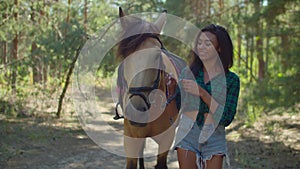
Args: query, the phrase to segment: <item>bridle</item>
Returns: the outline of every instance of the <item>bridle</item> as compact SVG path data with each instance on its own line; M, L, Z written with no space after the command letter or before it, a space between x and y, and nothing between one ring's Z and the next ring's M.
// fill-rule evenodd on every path
M159 84L162 76L161 75L161 71L160 69L157 73L157 75L156 80L155 80L153 85L152 86L148 86L132 87L128 88L128 93L130 94L129 99L135 96L137 96L143 99L143 101L146 103L148 110L151 106L151 104L149 100L146 96L145 93L150 92L154 90L159 88ZM162 106L166 106L170 103L175 99L177 94L178 94L178 90L176 90L175 94L172 95L168 98L169 93L168 88L167 86L166 88L166 93L167 99L164 105ZM148 37L156 39L160 44L161 45L161 49L165 49L161 41L157 35L153 34L148 34ZM117 102L115 110L116 114L114 118L116 120L124 117L119 115L117 108L120 103L121 102ZM161 68L164 69L164 66L162 57L159 58L161 58L159 63ZM126 86L122 86L126 88L128 87L126 80L123 78L122 83Z
M138 96L142 98L146 104L148 109L150 108L151 104L149 100L147 98L144 93L154 91L152 90L158 89L161 75L160 76L161 72L159 71L158 71L156 79L154 82L153 86L148 87L144 86L138 87L130 87L128 90L128 91L130 94L129 98L132 98L134 96Z
M146 96L145 93L150 92L154 90L159 88L159 85L161 77L161 70L158 70L156 78L153 85L151 86L132 87L131 86L128 90L129 95L130 94L129 98L133 98L131 97L136 96L141 97L146 104L148 109L150 108L151 104L149 100ZM149 34L148 37L156 39L160 43L161 47L162 49L163 47L163 45L161 41L158 36L153 34ZM160 62L159 68L164 68L163 62L161 56L160 59L161 57L159 64Z

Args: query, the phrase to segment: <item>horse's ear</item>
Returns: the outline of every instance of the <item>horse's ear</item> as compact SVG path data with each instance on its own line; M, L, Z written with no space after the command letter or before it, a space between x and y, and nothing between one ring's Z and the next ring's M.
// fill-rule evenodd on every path
M163 12L159 17L154 24L158 29L160 31L161 31L163 27L166 22L166 10L163 11Z
M123 8L119 7L119 16L120 18L124 16L125 16L125 14L122 9Z
M128 18L124 12L123 11L121 7L119 7L119 14L121 25L123 29L127 29L128 25Z

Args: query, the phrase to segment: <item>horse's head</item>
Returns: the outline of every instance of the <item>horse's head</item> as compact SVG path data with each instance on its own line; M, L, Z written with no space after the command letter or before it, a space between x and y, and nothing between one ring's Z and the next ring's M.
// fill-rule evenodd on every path
M148 22L138 17L125 15L121 8L119 8L119 12L120 20L123 32L122 39L119 44L118 54L123 60L123 78L127 83L126 91L123 97L123 107L125 110L125 116L135 116L133 117L129 117L131 121L135 121L139 123L146 123L147 121L146 117L142 113L148 110L151 106L151 92L154 90L159 88L162 78L163 63L161 55L161 49L162 45L159 39L159 34L161 31L166 19L166 13L164 12L160 15L155 23ZM131 115L127 114L126 112L130 112Z

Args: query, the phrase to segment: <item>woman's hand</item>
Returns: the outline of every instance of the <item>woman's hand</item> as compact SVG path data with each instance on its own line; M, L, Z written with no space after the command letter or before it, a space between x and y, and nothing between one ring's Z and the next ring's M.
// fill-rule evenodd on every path
M199 90L200 87L195 81L186 79L182 79L181 81L184 91L197 96L201 96Z

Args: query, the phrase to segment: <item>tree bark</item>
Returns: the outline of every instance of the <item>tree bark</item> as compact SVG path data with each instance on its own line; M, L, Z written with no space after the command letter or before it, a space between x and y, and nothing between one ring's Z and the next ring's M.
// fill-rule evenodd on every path
M268 66L269 62L269 50L270 46L269 48L270 44L270 37L268 34L266 38L266 42L265 57L265 73L268 77L268 70L269 64Z
M18 41L19 43L18 38L19 38L18 34L18 30L16 30L14 38L12 42L12 58L13 62L16 62L12 64L14 65L12 67L11 82L11 86L13 94L16 93L16 86L17 74L17 70L18 64L17 66L18 61L17 63L18 57ZM14 17L17 23L18 19L18 12L14 12ZM14 3L16 7L17 9L18 7L18 0L15 0Z
M249 64L249 59L250 53L249 50L250 52L249 48L250 48L249 42L249 38L250 37L246 36L246 54L245 63L246 67L250 67ZM248 78L248 73L249 73L247 69L246 78ZM247 33L247 29L246 27L246 31Z
M88 3L88 1L86 0L84 0L84 29L86 33L87 31L87 21L88 23L87 17Z
M45 60L46 59L42 59L42 64L43 62L42 69L42 80L45 86L46 82L47 84L48 72L48 66ZM43 5L41 9L40 10L40 16L41 16L39 20L39 23L42 24L46 24L48 27L48 22L44 23L42 23L42 19L40 19L45 17L45 12L44 10L46 6L46 4L45 0L43 0Z
M4 65L6 65L7 61L7 41L3 41L2 44L2 50L3 48L2 53L2 58L1 58L3 66ZM6 20L7 16L7 14L5 13L2 14L3 20Z
M4 65L6 65L7 61L7 43L8 42L4 41L2 43L2 50L3 48L2 53L2 58L1 58L3 66Z
M223 0L220 0L218 1L219 5L219 13L222 13L224 9L224 4ZM219 15L219 21L223 20L222 19L221 15Z
M38 47L37 46L35 39L32 43L31 48L31 53L34 64L32 65L33 73L33 83L40 83L42 80L42 75L41 68L42 66L41 59L38 53L37 52ZM34 6L34 4L32 4L31 9L31 20L34 26L35 25L37 24L36 20L36 16L35 14L37 10L37 6ZM33 33L33 37L35 38L35 30Z
M207 15L209 19L211 16L211 2L212 1L208 0L207 5L208 10L207 8Z
M36 53L37 47L36 42L32 42L31 53L33 57L33 63L34 61L33 68L33 81L34 85L36 83L40 83L41 79L41 73L40 66L40 62L38 57L39 57Z
M242 37L241 39L242 34L241 30L242 24L239 24L240 21L240 18L238 18L238 22L239 26L238 24L237 31L237 48L238 52L237 52L239 57L238 58L238 67L242 66L241 65L241 58L240 60L241 56L241 43ZM237 6L237 13L240 14L240 6ZM239 0L237 0L237 4L239 4ZM223 0L219 0L221 1Z
M73 72L75 65L80 53L81 47L81 46L76 50L76 54L69 68L65 82L62 93L61 94L59 100L58 107L56 115L57 118L60 118L61 117L61 113L63 101L64 98L70 82L71 76Z
M288 65L288 61L287 57L285 57L284 53L290 49L288 49L289 47L288 36L284 34L280 36L281 43L282 49L282 54L283 52L282 56L283 56L281 59L281 63L283 72L287 72L286 71L289 66Z
M263 49L263 33L262 24L259 16L258 22L257 20L255 28L256 32L256 47L258 62L258 78L259 80L263 80L265 77L265 65ZM256 0L254 5L255 7L255 13L260 13L261 6L260 5L260 0Z
M68 0L67 14L66 20L67 26L70 22L70 12L71 4L71 0ZM64 33L64 38L67 34L67 28L66 26Z
M254 39L253 35L251 35L250 50L250 75L254 74L253 73L253 67L254 55L253 57L254 51ZM252 76L250 76L250 82L254 81L253 80Z

